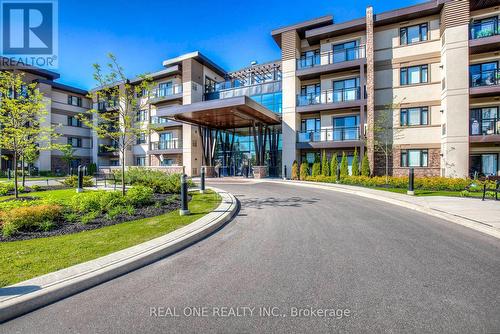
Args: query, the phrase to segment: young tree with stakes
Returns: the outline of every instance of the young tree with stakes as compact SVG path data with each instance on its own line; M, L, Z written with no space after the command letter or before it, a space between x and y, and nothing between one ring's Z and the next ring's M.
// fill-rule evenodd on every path
M102 102L106 104L102 111L93 109L89 110L90 117L80 116L80 119L88 126L96 132L99 138L106 138L116 145L116 147L120 154L121 175L122 187L122 194L125 195L125 170L126 154L129 149L136 141L138 137L150 131L135 124L135 117L137 112L144 109L149 106L149 99L153 85L152 78L147 75L139 75L139 82L132 84L127 78L124 70L119 64L116 57L112 54L108 54L109 62L106 67L106 73L99 64L94 64L94 78L99 86L89 94L94 102Z

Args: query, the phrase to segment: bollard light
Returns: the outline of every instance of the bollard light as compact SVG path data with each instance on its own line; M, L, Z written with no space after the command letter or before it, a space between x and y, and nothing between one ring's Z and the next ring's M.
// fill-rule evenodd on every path
M410 195L414 195L414 168L410 168L409 171L409 176L408 187L407 194Z
M205 167L201 167L201 172L200 189L200 193L205 193Z
M283 179L286 180L287 178L287 167L288 166L284 165L284 175Z
M82 193L83 191L83 170L81 165L79 165L77 170L78 172L78 182L76 192L78 193Z
M340 168L337 168L336 175L336 183L340 183Z
M181 175L181 209L178 211L181 216L190 214L190 212L188 208L188 192L187 177L185 174Z

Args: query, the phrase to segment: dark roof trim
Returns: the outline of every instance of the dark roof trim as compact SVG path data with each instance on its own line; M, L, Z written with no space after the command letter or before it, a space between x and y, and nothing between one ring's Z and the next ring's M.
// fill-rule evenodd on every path
M154 80L160 79L161 78L179 74L181 73L180 66L178 65L174 65L162 70L155 72L147 74L145 76L150 77ZM133 84L141 82L144 79L141 77L137 77L135 78L130 80L130 83Z
M281 34L287 31L296 30L303 39L304 32L307 30L313 29L325 26L332 25L333 23L333 15L327 15L313 19L286 26L273 30L272 30L271 34L276 43L281 47Z
M86 96L88 93L88 91L78 88L59 83L53 81L41 79L36 79L38 80L34 80L34 82L43 83L52 86L53 88L82 95Z
M433 0L424 3L398 9L389 11L383 12L379 14L375 14L374 21L374 25L377 26L385 25L413 19L441 13L440 12L441 8L445 0Z
M348 34L353 32L362 31L366 29L366 20L364 17L349 21L309 30L305 32L305 37L311 45L314 44L319 43L320 40L336 36Z
M163 66L167 67L169 66L181 64L183 60L194 59L204 65L210 68L223 77L227 74L227 72L208 58L198 51L188 53L180 56L163 61Z

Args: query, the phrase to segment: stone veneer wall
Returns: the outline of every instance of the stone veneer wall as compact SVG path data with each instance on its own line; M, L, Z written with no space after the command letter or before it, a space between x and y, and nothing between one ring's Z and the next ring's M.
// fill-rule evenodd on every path
M434 148L432 149L428 149L428 167L415 167L414 172L416 177L421 177L440 176L440 149ZM392 172L393 176L408 176L409 168L404 167L400 167L401 150L397 149L398 150L394 150L393 161L393 170Z
M63 157L57 156L51 156L51 171L54 172L68 173L68 163L61 158ZM80 164L89 166L88 165L92 163L92 161L90 157L75 157L75 160L80 160Z
M181 166L183 165L183 159L182 154L178 154L174 155L170 155L165 158L172 159L172 157L175 161L175 164ZM152 155L154 154L150 155L150 166L160 166L160 160L158 155Z

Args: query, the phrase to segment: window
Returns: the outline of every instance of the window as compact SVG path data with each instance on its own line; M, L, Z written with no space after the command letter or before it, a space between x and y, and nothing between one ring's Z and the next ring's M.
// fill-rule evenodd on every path
M500 134L500 120L498 107L485 107L483 108L478 108L470 110L470 135L487 135Z
M136 142L137 146L138 145L146 143L146 137L145 133L142 133L138 134Z
M471 65L469 69L470 77L470 87L484 86L488 86L498 84L498 62L494 61L496 62L491 62Z
M359 116L355 116L335 117L333 119L333 141L355 140L359 140Z
M321 124L320 118L307 118L309 119L305 119L301 120L301 131L299 134L299 142L303 142L318 141L320 140L320 136Z
M429 125L428 108L426 107L419 107L417 108L404 108L400 110L400 125L402 126Z
M136 122L142 122L147 120L147 110L140 110L136 112L136 119L135 117Z
M424 149L420 150L401 150L401 167L427 167L428 165L428 150Z
M217 85L216 81L208 77L205 77L205 93L211 93L217 91L216 87Z
M82 127L82 121L73 116L68 116L68 126L78 127Z
M475 20L471 25L471 38L474 39L492 36L499 33L498 26L498 17L489 17L491 18L486 18L479 20Z
M302 53L298 63L298 68L306 68L315 66L320 64L320 51L318 48L317 50L313 50L307 51Z
M174 160L172 159L162 159L164 160L160 160L160 165L163 166L170 166L174 165Z
M110 160L110 166L119 166L119 160Z
M400 71L400 85L406 85L424 83L428 82L428 65L419 65L421 66L402 67Z
M333 56L332 63L336 63L353 60L358 59L359 57L358 40L352 41L334 45L332 46Z
M68 144L72 146L73 147L82 147L82 140L81 138L73 137L68 137Z
M136 157L136 166L145 166L146 164L146 157L142 156L144 157Z
M486 154L479 154L470 156L470 177L481 176L497 176L499 171L498 166L498 153L488 153Z
M82 105L82 98L80 97L69 95L68 96L68 104L75 106L81 107Z
M423 23L423 24L400 28L400 45L406 45L422 41L426 41L428 38L428 23Z
M327 101L330 102L336 102L349 101L356 100L360 98L360 78L352 78L350 79L340 80L332 82L333 92L333 96L332 94L333 101Z

